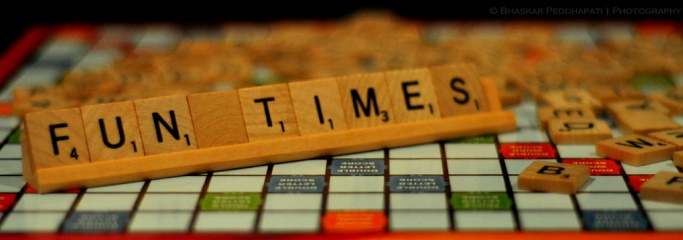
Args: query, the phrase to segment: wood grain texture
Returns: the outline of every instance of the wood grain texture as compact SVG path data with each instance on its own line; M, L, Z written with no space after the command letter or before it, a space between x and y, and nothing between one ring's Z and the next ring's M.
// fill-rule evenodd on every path
M289 83L289 89L296 116L299 131L302 136L324 133L335 131L344 131L348 129L339 91L336 78L314 80Z
M187 99L191 114L197 140L197 148L203 148L221 146L248 142L248 138L244 121L243 113L238 94L236 90L224 91L193 94L187 95Z
M623 114L617 115L616 121L618 126L620 130L627 134L637 134L646 135L652 132L675 129L682 127L670 117L666 114L658 112L652 112L648 114L639 114L635 115L627 114Z
M34 160L34 169L54 167L75 164L85 164L90 162L90 159L80 108L67 108L69 109L50 110L25 114L24 122L28 140L31 144L30 153Z
M578 192L590 179L590 167L585 165L578 165L535 161L521 173L518 178L518 188L523 190L538 191L561 193L569 194Z
M549 121L548 126L548 131L552 141L556 144L594 144L602 140L611 139L612 135L611 129L605 121L596 119L554 119Z
M553 119L596 119L595 115L591 108L583 106L563 107L559 107L545 106L537 109L537 121L540 128L547 131L549 121Z
M646 136L656 139L672 144L676 147L676 151L678 151L683 150L683 128L680 128L676 129L668 130L653 132L650 133Z
M173 96L161 97L137 100L134 101L138 118L143 143L146 155L149 155L197 149L197 147L192 120L187 100L185 95L175 95Z
M87 139L88 147L92 162L99 161L123 158L144 156L145 154L136 112L134 104L132 101L123 102L91 105L81 107L81 112Z
M465 64L455 64L428 68L431 74L433 84L437 98L440 111L442 117L448 117L487 111L488 107L483 92L479 83L479 77L474 66Z
M605 156L634 166L640 166L671 159L675 150L675 146L659 140L635 134L631 134L617 138L600 141L596 145L596 153L601 156Z
M288 84L275 84L257 87L240 89L238 92L244 116L245 125L250 142L255 142L283 138L299 137L299 132L296 117L289 92Z
M644 199L674 203L683 204L683 173L660 171L651 178L641 185L640 196Z
M412 122L430 119L437 119L441 117L433 84L431 80L431 75L428 68L419 68L421 69L400 70L384 72L388 89L391 100L396 123Z
M361 74L341 77L337 79L347 125L349 129L356 129L390 125L395 122L394 118L393 109L390 98L384 75L383 73L374 73L370 74Z

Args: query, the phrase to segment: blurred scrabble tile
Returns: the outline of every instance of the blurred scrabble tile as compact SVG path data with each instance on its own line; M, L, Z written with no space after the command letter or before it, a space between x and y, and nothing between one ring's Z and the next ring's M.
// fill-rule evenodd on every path
M192 116L192 120L196 135L198 148L204 148L228 145L248 142L248 138L238 94L236 90L224 91L201 93L187 95L187 99Z
M677 167L683 168L683 151L679 151L674 153L673 160L674 165Z
M473 65L461 64L448 65L433 67L429 68L440 111L442 117L448 117L479 112L483 112L487 111L487 104L479 82L479 77Z
M540 161L534 162L521 173L518 178L518 188L524 190L551 192L562 193L575 193L585 185L590 179L590 166L556 163Z
M355 129L380 126L393 124L395 121L390 96L383 73L375 73L371 74L360 74L342 77L338 78L337 80L348 128Z
M556 144L592 144L599 141L612 138L612 133L610 128L605 121L596 119L588 120L590 119L554 119L549 121L548 131L552 140Z
M25 115L25 127L27 134L27 140L30 145L29 153L35 167L35 169L61 166L75 164L79 164L90 163L90 158L80 108L69 108L58 110L49 110L31 113Z
M675 146L656 139L651 138L640 135L633 134L617 138L600 141L596 145L596 153L601 156L605 156L634 166L640 166L662 161L672 159L675 150Z
M348 129L344 113L336 79L335 78L325 79L295 82L289 83L289 89L296 117L297 124L299 128L299 131L302 136L333 131L343 131Z
M641 185L640 196L644 199L683 204L683 173L660 171L651 178Z
M660 131L656 132L649 133L648 136L674 145L675 147L676 145L676 151L683 150L683 128L679 128L677 129Z
M125 102L90 105L81 107L81 112L87 139L88 147L92 162L115 159L144 156L144 150L134 104L131 100Z
M669 116L663 113L655 112L647 114L639 114L635 115L629 114L623 114L617 115L616 121L618 126L620 130L627 134L635 133L636 134L646 135L652 132L659 131L675 129L681 128L681 126L677 123Z
M673 114L679 114L683 113L683 88L678 88L666 91L661 91L653 93L648 95L648 99L659 102L669 108Z
M545 103L553 107L583 107L581 106L589 107L595 113L601 113L603 110L603 106L600 102L591 96L586 90L580 89L567 89L563 90L549 91L541 93L541 100Z
M548 127L548 122L552 119L596 119L595 115L591 108L584 106L563 107L559 107L545 106L537 109L537 115L539 126L545 131Z
M659 112L668 115L672 112L668 108L659 102L643 99L639 99L637 100L620 100L608 103L606 106L607 114L613 118L623 114L627 115L631 115L648 114L654 112Z
M165 153L196 149L196 140L190 112L186 96L184 95L174 95L172 96L135 100L135 105L143 143L146 155Z
M253 142L276 139L299 136L299 132L295 113L287 84L276 84L250 88L245 88L238 90L241 105L244 116L245 125L249 139L249 142Z
M402 70L389 71L385 72L386 82L391 99L396 123L412 122L416 121L432 119L437 119L441 117L433 84L432 84L430 72L427 68L422 68L418 69Z
M627 85L594 85L589 87L588 87L587 91L592 97L596 99L604 105L611 102L623 100L640 99L646 97L635 88L631 86Z

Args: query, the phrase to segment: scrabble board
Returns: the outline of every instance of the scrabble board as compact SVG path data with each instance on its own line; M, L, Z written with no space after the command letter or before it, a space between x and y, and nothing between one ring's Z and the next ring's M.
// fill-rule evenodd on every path
M434 142L418 145L221 171L92 188L74 189L41 195L22 178L21 119L11 114L15 109L13 91L32 84L55 85L74 69L89 69L112 64L130 54L144 55L148 51L163 51L187 41L216 37L209 32L180 31L164 26L138 26L122 40L114 38L122 31L121 26L75 26L37 27L30 31L0 60L0 79L4 81L0 94L0 218L0 239L31 236L59 238L96 236L102 238L149 237L190 238L195 236L229 238L276 236L284 238L369 237L377 238L404 237L450 238L456 236L524 239L553 237L624 238L668 238L683 235L683 205L641 199L639 193L641 184L660 171L681 172L670 160L637 167L597 155L594 144L555 144L537 119L538 102L528 95L505 107L516 114L517 131ZM564 194L526 191L517 188L518 175L534 161L556 162L591 166L590 182L576 194ZM632 81L634 87L644 93L681 87L680 75L672 73L664 77L654 75ZM231 87L282 82L287 74L275 75L267 66L249 65L254 74L247 82L242 80L223 82ZM260 38L263 28L257 26L247 31L240 25L237 37ZM614 137L624 135L608 115L598 117L608 122ZM591 41L587 31L557 28L563 31L579 31L570 37L585 37L574 41ZM432 31L453 38L442 23L434 23ZM673 115L672 120L683 126L683 116ZM301 75L312 78L320 74L311 71ZM50 105L67 104L58 98L62 103L50 98ZM633 29L635 24L618 24L622 28ZM342 74L348 70L328 70ZM284 23L281 28L293 27ZM495 26L483 24L481 28Z

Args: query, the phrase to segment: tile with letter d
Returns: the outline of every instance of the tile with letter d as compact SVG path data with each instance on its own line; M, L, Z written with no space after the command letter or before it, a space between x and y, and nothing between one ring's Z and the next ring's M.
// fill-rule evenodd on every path
M196 149L196 140L191 115L185 94L171 96L134 100L144 148L146 155L150 155Z

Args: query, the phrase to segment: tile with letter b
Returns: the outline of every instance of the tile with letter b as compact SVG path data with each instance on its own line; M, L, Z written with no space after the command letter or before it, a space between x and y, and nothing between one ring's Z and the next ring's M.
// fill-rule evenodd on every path
M83 121L90 155L92 162L116 159L144 156L144 150L134 104L132 101L121 102L82 106L81 111Z
M486 112L488 108L482 89L479 82L479 77L477 72L473 65L465 64L454 64L434 67L429 68L440 111L442 117L448 117L479 112Z
M588 120L590 119L554 119L549 122L548 130L550 133L551 138L555 144L593 144L599 141L612 138L612 133L610 128L605 121L596 119Z
M165 153L196 149L196 140L190 112L185 95L176 95L171 96L134 100L143 143L146 155Z
M418 69L402 70L389 71L385 72L386 82L391 99L396 123L412 122L416 121L432 119L438 119L441 117L433 84L431 80L431 75L428 68L422 68Z
M257 87L240 89L238 91L244 117L247 133L249 138L249 142L253 142L300 136L295 113L287 84L276 84Z
M228 145L248 142L248 138L238 94L236 90L223 91L193 94L187 95L188 102L196 135L198 148L204 148Z
M34 162L33 163L36 169L67 165L89 163L90 159L80 108L67 108L69 109L51 110L29 113L25 115L25 129L30 146L29 153Z
M518 178L518 188L524 190L551 192L562 193L575 193L589 181L590 177L590 167L588 166L537 161L533 163L522 172Z
M289 83L289 89L293 105L300 134L303 136L334 131L341 131L348 130L336 79L335 78L324 79Z
M683 204L683 173L679 173L666 171L660 171L651 178L641 185L640 192L640 196L644 199L682 204Z
M355 129L389 125L395 123L394 118L393 109L385 79L384 73L374 73L370 74L359 74L337 78L337 80L348 128Z
M672 159L675 149L674 145L655 139L639 135L633 134L617 138L600 141L596 145L596 153L601 156L605 156L635 166L640 166Z

